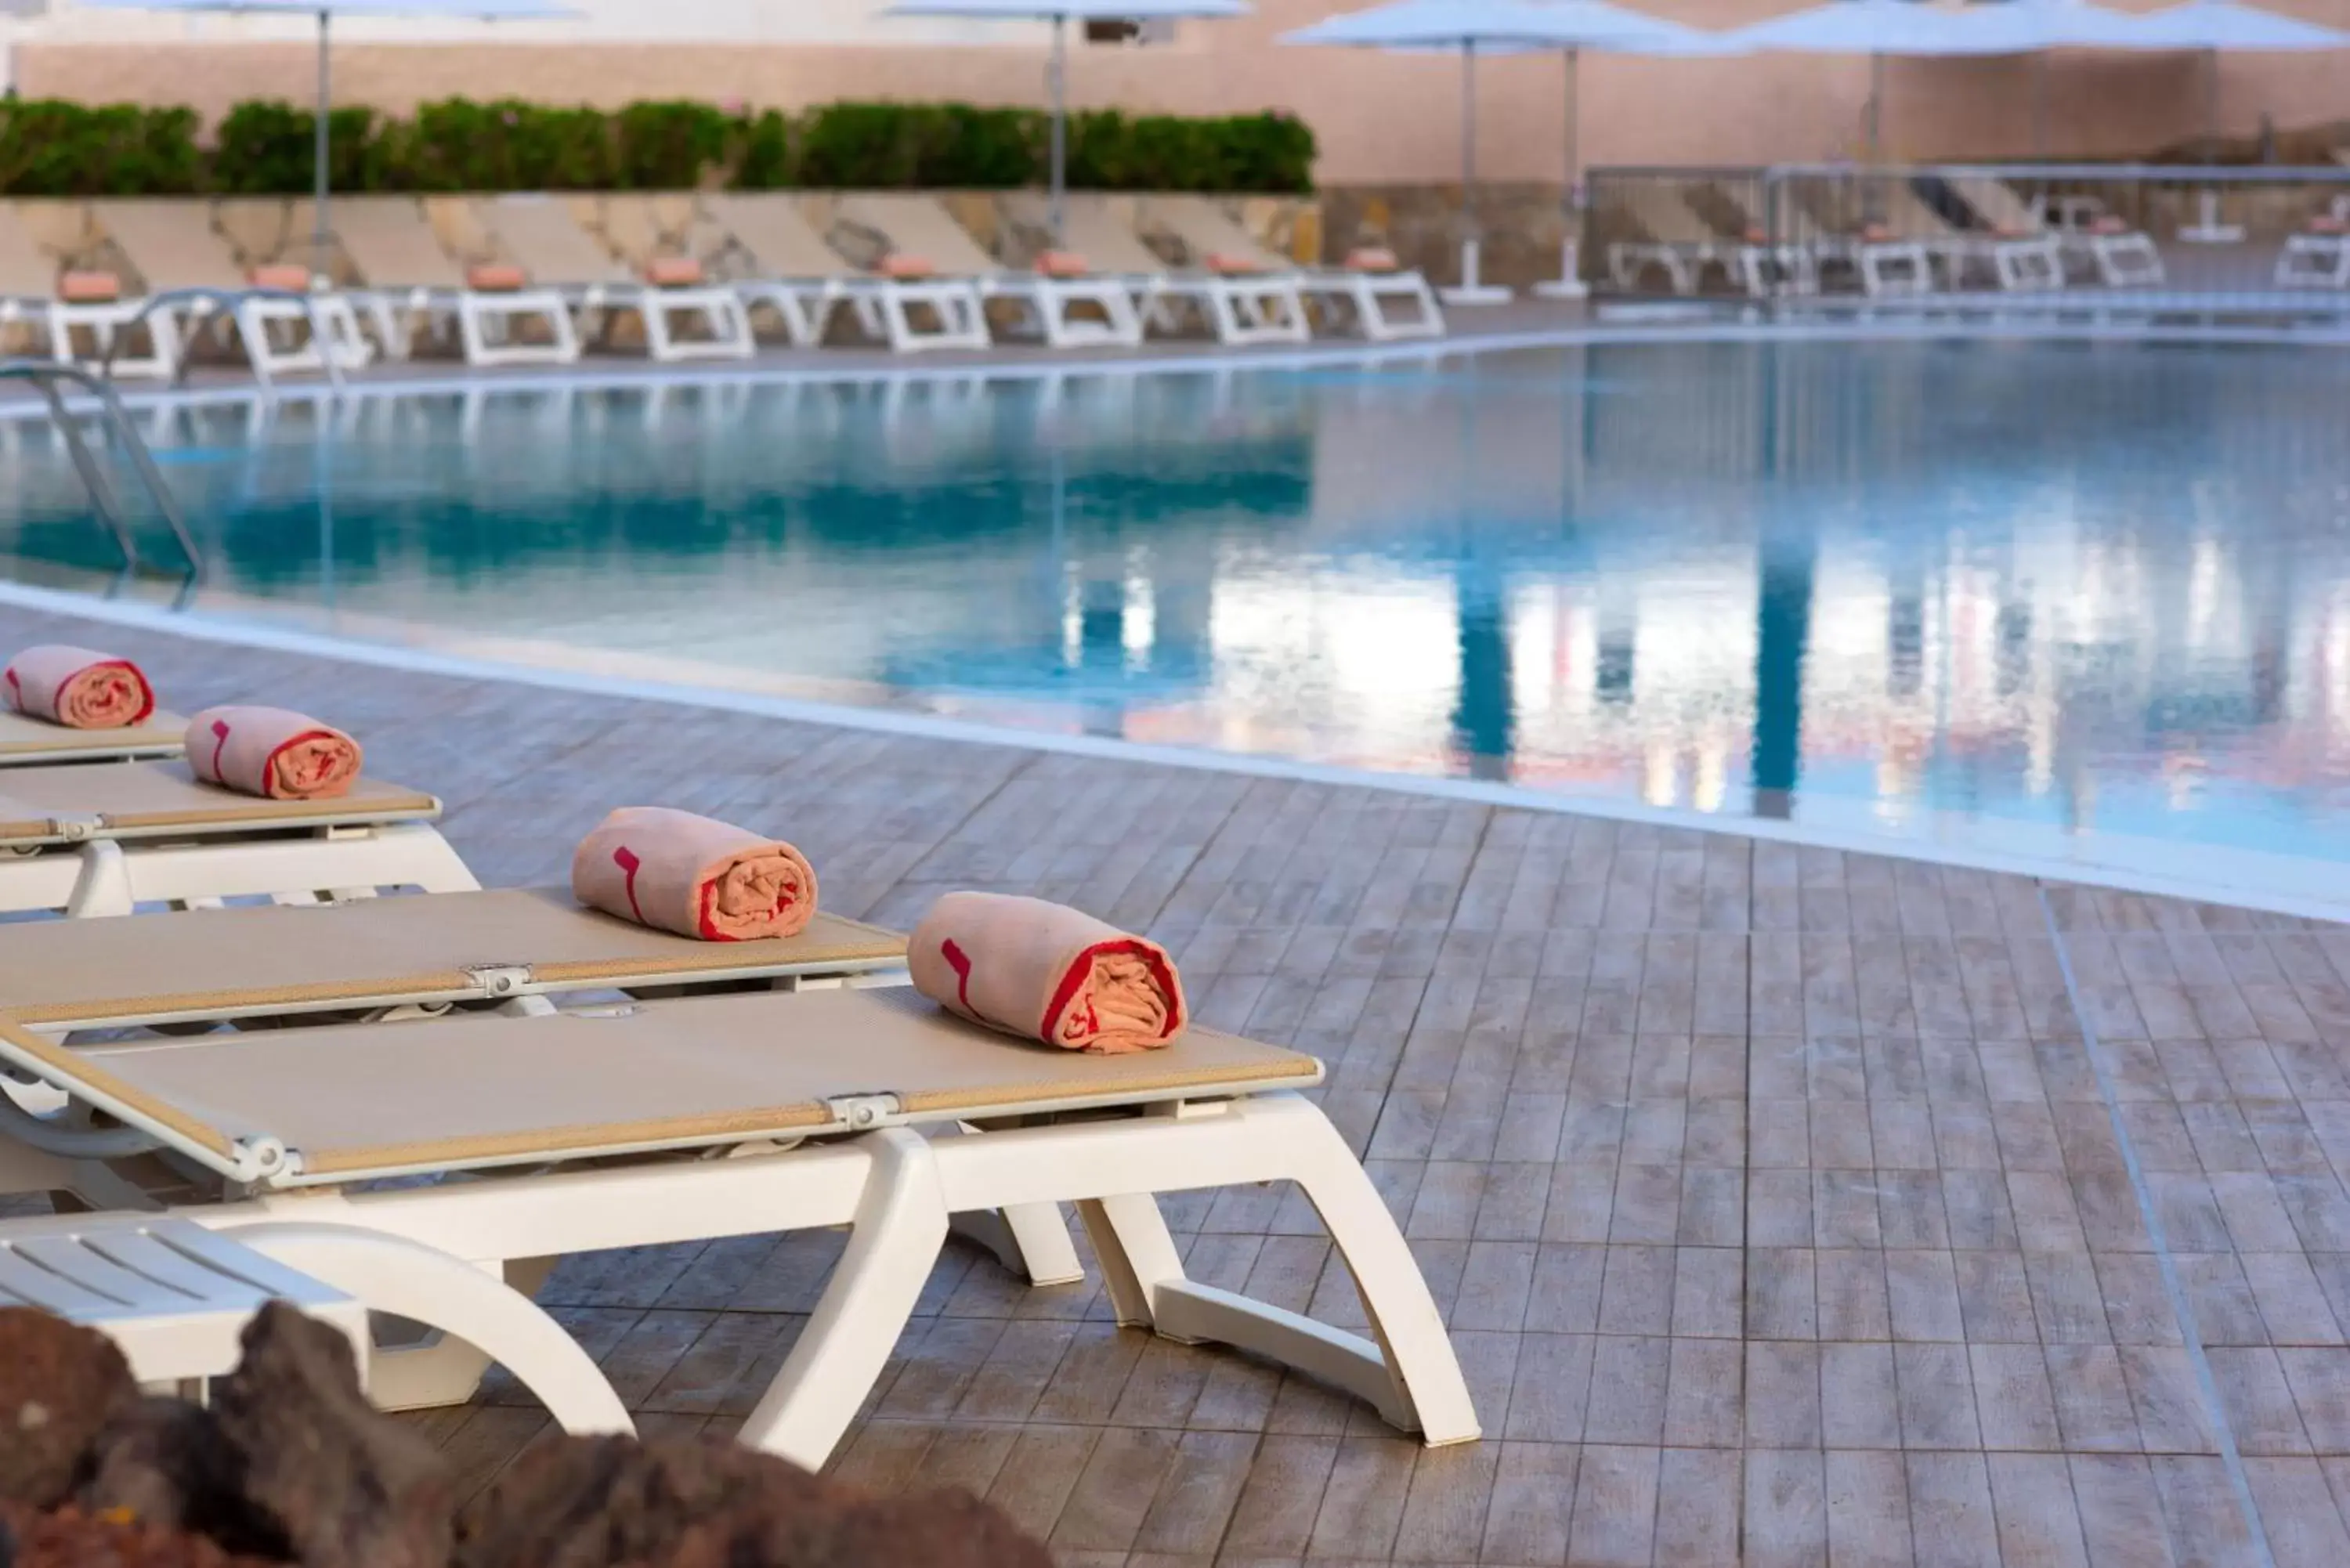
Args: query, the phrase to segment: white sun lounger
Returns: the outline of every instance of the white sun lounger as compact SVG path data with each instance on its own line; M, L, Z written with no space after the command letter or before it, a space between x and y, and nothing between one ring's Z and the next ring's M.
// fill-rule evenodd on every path
M1029 1046L954 1020L906 988L691 998L528 1018L469 1015L380 1028L299 1029L68 1047L0 1022L0 1057L256 1195L176 1212L256 1244L280 1220L418 1244L453 1258L507 1258L850 1224L853 1236L822 1303L742 1431L743 1440L814 1468L829 1453L910 1320L953 1211L1071 1199L1079 1203L1119 1319L1182 1340L1224 1342L1292 1366L1368 1399L1393 1423L1439 1444L1475 1438L1478 1424L1440 1316L1391 1213L1335 1128L1295 1091L1320 1081L1314 1059L1196 1028L1165 1051L1099 1057ZM1358 1285L1373 1332L1367 1339L1189 1279L1150 1193L1286 1179L1297 1183L1322 1216ZM607 1387L531 1382L561 1419L606 1409ZM452 1305L422 1321L495 1350L495 1338ZM1015 1129L927 1139L916 1133L1009 1119ZM463 1173L473 1179L354 1190L360 1182ZM674 1158L723 1148L733 1158Z
M94 730L60 725L6 710L0 710L0 769L77 763L118 762L174 758L182 754L186 720L160 710L136 726Z
M50 357L62 364L76 361L73 334L78 327L92 335L91 360L103 357L115 337L140 315L142 300L68 301L56 296L60 275L58 259L45 251L15 205L0 202L0 326L14 322L36 323L42 327ZM150 348L146 353L117 352L112 371L118 377L169 377L176 362L179 340L174 324L166 318L148 325Z
M2312 228L2288 235L2280 248L2272 276L2273 286L2294 289L2329 289L2350 288L2350 233L2336 227L2331 232L2317 232L2312 218ZM2324 213L2336 226L2350 222L2350 196L2333 198ZM2337 161L2345 155L2336 153Z
M939 278L889 278L859 271L822 239L789 193L708 193L699 197L699 208L709 229L708 260L729 269L732 286L748 308L764 306L776 311L794 347L822 347L837 305L847 304L865 336L904 354L930 348L985 348L989 342L977 291L965 281Z
M579 356L571 311L561 295L551 289L476 290L460 263L444 248L417 201L406 198L360 197L337 200L331 210L337 240L365 284L352 296L368 317L387 359L409 359L420 327L436 334L454 324L463 357L473 365L570 364ZM513 328L526 322L540 322L547 330L545 343L523 342ZM296 223L305 209L296 203Z
M920 194L861 193L843 197L837 210L837 221L885 241L889 254L920 258L944 275L969 281L983 302L1004 300L1017 312L1014 330L1034 336L1052 348L1132 347L1141 340L1141 323L1130 289L1118 279L1099 277L1065 278L1009 270L989 255L933 197Z
M129 914L139 904L409 887L437 892L475 888L479 885L432 825L442 805L429 794L362 778L344 798L323 801L276 801L242 794L195 780L183 762L11 768L0 773L0 912L61 910L72 917Z
M1096 274L1119 282L1134 296L1143 327L1174 334L1182 328L1181 307L1190 306L1211 336L1230 346L1305 342L1310 336L1303 304L1295 280L1171 269L1104 205L1080 197L1066 201L1061 233L1066 249L1082 257ZM1035 232L1049 233L1049 205L1043 197L1024 193L1005 198L1006 213Z
M1324 267L1305 268L1264 248L1211 199L1192 194L1146 198L1141 208L1143 228L1168 235L1191 265L1209 266L1212 259L1246 267L1238 275L1295 279L1302 294L1336 306L1344 321L1367 340L1441 337L1446 327L1441 309L1425 278L1416 271L1380 272Z
M599 338L608 339L610 324L619 316L634 315L642 322L648 355L658 361L749 358L755 348L742 302L730 287L704 285L662 287L638 276L577 223L562 199L545 195L512 195L484 202L478 209L499 248L533 276L553 282L571 306L583 334L591 322L600 325ZM705 335L695 339L678 336L679 318L701 321Z
M2166 280L2163 261L2150 235L2137 230L2104 233L2090 231L2058 232L2003 181L1985 175L1953 175L1946 178L1950 188L1995 230L2000 238L1989 242L2002 288L2047 287L2048 249L2054 246L2058 279L2064 279L2062 256L2067 249L2086 254L2102 285L2114 288L2158 286Z
M224 321L233 327L242 349L256 369L273 375L325 372L328 348L343 369L363 367L372 353L349 301L337 294L321 294L306 300L245 297L224 308L210 299L168 307L182 354L210 323ZM89 208L94 222L139 275L151 294L194 287L233 296L254 286L226 238L214 230L209 205L199 200L122 199L92 202ZM280 348L272 331L296 326L305 329L291 347ZM324 346L309 329L314 322L324 328Z

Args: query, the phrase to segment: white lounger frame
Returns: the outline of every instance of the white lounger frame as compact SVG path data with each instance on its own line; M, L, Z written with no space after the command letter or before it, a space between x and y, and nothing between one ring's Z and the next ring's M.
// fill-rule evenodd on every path
M1184 275L1147 276L1134 281L1145 327L1155 327L1170 333L1181 330L1180 309L1186 303L1194 307L1217 341L1232 347L1308 342L1310 329L1299 281L1289 275Z
M729 286L745 310L764 305L774 308L784 321L789 340L796 348L812 348L823 346L835 308L845 302L853 311L865 336L902 354L935 349L983 350L993 345L979 288L969 281L869 278L773 279L740 279ZM927 324L919 317L927 311Z
M1132 282L1109 276L1059 277L1008 274L983 280L978 288L983 301L1006 301L1018 311L1014 331L1035 336L1050 348L1062 348L1139 346L1144 328ZM1097 315L1080 315L1077 311L1089 306Z
M756 350L744 303L734 289L726 286L665 287L650 285L602 283L565 291L582 333L593 327L599 341L608 339L611 327L619 317L633 315L641 321L649 358L660 362L750 358ZM675 326L679 317L702 319L709 336L700 339L679 337Z
M1340 307L1341 325L1350 325L1358 336L1371 342L1437 337L1446 332L1445 319L1433 290L1419 272L1407 271L1378 273L1332 269L1310 271L1298 275L1302 294Z
M73 847L13 855L0 850L0 913L62 909L69 919L130 915L139 904L158 902L184 906L234 898L351 894L409 885L432 892L475 890L481 886L443 837L428 822L411 821L369 826L311 826L296 835L210 829L151 839L95 838Z
M580 350L572 309L560 292L544 287L496 292L394 287L357 290L352 297L371 321L387 358L402 361L410 358L414 329L421 324L436 329L453 320L463 355L471 366L567 365L577 361ZM545 322L550 340L543 344L516 341L510 331L514 323L534 319Z
M2275 287L2299 289L2335 289L2350 287L2350 235L2298 234L2288 236L2279 252L2272 280Z
M852 1237L815 1314L742 1429L741 1440L815 1469L829 1456L910 1322L947 1230L948 1212L1077 1201L1119 1321L1184 1342L1216 1341L1281 1361L1367 1399L1391 1423L1435 1445L1474 1440L1480 1428L1440 1314L1395 1220L1364 1169L1316 1107L1291 1094L1271 1094L1239 1100L1160 1106L1143 1116L929 1140L901 1125L844 1142L714 1160L479 1179L453 1186L278 1194L176 1212L253 1243L255 1227L290 1218L416 1243L455 1258L492 1260L848 1225ZM1188 1279L1152 1193L1286 1179L1297 1183L1321 1216L1357 1285L1372 1330L1369 1339ZM567 1428L608 1417L608 1385L577 1369L525 1381ZM423 1321L485 1348L520 1374L497 1333L453 1303L422 1301ZM332 1282L376 1304L348 1275ZM399 1388L384 1386L378 1397L396 1406Z
M51 356L58 363L79 363L95 369L120 332L125 332L142 315L143 299L102 302L49 301L47 308ZM115 354L108 372L116 379L172 379L182 354L179 324L169 313L158 313L140 323L149 332L150 347L145 354L125 349ZM89 331L93 348L88 356L77 354L72 334L77 327Z

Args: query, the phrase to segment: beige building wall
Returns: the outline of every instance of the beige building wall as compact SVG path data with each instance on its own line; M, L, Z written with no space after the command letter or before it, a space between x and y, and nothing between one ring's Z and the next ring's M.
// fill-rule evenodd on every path
M842 99L956 99L1005 105L1041 103L1045 36L1040 26L902 23L875 16L880 0L715 0L693 7L691 39L662 25L661 0L596 0L588 23L489 29L466 25L423 36L396 22L351 26L334 53L338 99L400 112L433 97L509 97L614 106L637 98L691 97L790 109ZM1323 149L1318 178L1327 185L1442 182L1460 168L1459 62L1452 57L1275 47L1274 35L1344 7L1326 0L1261 0L1252 17L1186 26L1166 45L1073 47L1069 90L1076 105L1201 114L1288 109L1313 125ZM1739 164L1852 156L1859 149L1866 62L1799 56L1658 61L1594 55L1583 62L1582 141L1586 163ZM301 23L74 13L37 26L16 48L16 85L26 95L191 104L211 117L242 98L309 98L315 60ZM2201 131L2205 119L2202 62L2189 57L2061 56L2046 61L2053 152L2085 156L2137 153ZM1886 136L1892 153L1911 157L2026 155L2031 144L2033 61L1889 61ZM1481 61L1480 170L1496 181L1557 182L1564 168L1563 66L1555 56ZM2220 71L2221 128L2248 134L2266 111L2282 127L2350 118L2350 63L2325 55L2228 59ZM1739 25L1789 7L1764 0L1665 0L1676 18L1708 28ZM2350 0L2276 0L2308 19L2350 28Z

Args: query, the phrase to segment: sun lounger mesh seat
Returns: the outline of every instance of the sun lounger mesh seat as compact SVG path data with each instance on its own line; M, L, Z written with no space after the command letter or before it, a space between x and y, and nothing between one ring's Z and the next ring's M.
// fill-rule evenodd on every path
M708 193L700 197L700 209L719 240L703 256L722 266L747 307L765 306L778 312L792 344L807 348L823 345L837 305L847 304L865 336L902 353L934 348L985 348L988 338L975 286L964 279L887 277L858 269L824 240L788 193Z
M182 754L186 720L161 710L136 726L101 730L78 729L5 711L0 711L0 769L68 762L113 761L173 757Z
M442 809L434 796L364 778L343 798L286 802L247 795L197 781L183 762L9 768L0 772L0 911L63 909L71 915L126 914L139 903L409 886L433 891L472 889L477 883L429 823Z
M632 924L577 905L568 890L502 889L367 899L340 905L248 907L153 916L139 921L136 961L125 962L122 934L86 921L14 926L0 950L0 1012L29 1025L118 1026L178 1018L253 1016L324 1008L504 999L558 992L813 975L836 976L894 969L903 964L904 939L877 927L822 913L793 938L728 943L701 941Z
M1269 251L1211 200L1196 195L1149 197L1142 204L1142 226L1171 238L1191 265L1295 279L1302 292L1340 310L1344 320L1364 337L1376 340L1440 336L1445 329L1441 310L1425 279L1417 271L1372 272L1341 268L1302 268L1290 259Z
M608 340L611 323L619 316L634 315L641 321L650 357L660 361L748 358L755 349L742 304L731 288L702 285L661 286L637 276L578 223L561 199L536 195L501 197L479 208L502 250L536 279L560 289L582 318L600 323ZM677 335L679 319L701 321L705 335L696 339Z
M1083 258L1095 274L1118 280L1133 291L1143 327L1171 332L1180 329L1180 308L1188 303L1219 342L1236 346L1306 340L1310 332L1295 281L1278 277L1224 276L1206 270L1171 270L1132 230L1103 203L1076 196L1066 199L1062 219L1062 248ZM1024 193L1005 198L1004 210L1008 217L1040 234L1050 234L1050 205L1044 197Z
M968 281L983 301L1006 301L1016 312L1014 329L1035 336L1053 348L1130 347L1141 341L1141 323L1129 286L1118 279L1100 277L1058 277L1008 270L988 254L934 198L923 195L861 193L842 198L837 214L840 222L886 240L889 254L918 258L944 276Z
M411 198L360 197L338 200L331 216L342 249L365 283L353 297L368 315L387 358L404 360L411 356L419 327L436 334L453 324L463 356L472 364L567 364L577 359L578 348L570 309L555 290L532 288L476 290L460 263L443 247L424 211ZM546 341L525 341L515 328L532 322L545 326ZM296 204L296 223L307 222L307 206Z

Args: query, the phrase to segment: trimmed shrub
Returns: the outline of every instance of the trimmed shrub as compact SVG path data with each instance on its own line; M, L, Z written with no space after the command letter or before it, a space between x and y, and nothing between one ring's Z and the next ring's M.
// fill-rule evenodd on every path
M775 110L734 115L695 101L642 101L616 111L453 99L421 106L411 119L389 119L364 108L337 109L330 117L330 169L335 191L349 193L682 189L721 179L739 188L1007 189L1044 183L1049 172L1049 119L1040 111L954 104L833 103L792 117ZM0 196L162 195L211 192L250 196L307 193L313 185L313 111L277 100L240 103L221 121L213 147L200 148L193 111L16 100L0 102ZM1315 139L1302 121L1280 113L1204 119L1091 110L1071 117L1067 171L1072 188L1290 193L1310 192Z

